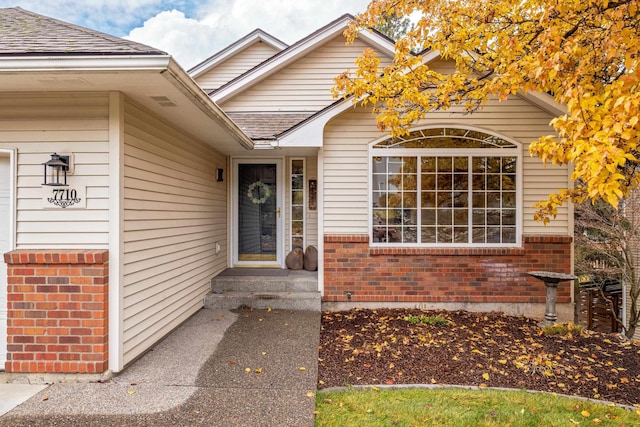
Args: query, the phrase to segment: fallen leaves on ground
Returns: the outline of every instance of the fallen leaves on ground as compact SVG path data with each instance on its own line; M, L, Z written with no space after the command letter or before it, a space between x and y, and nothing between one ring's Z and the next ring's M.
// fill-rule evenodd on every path
M534 319L509 316L499 313L483 313L385 309L373 310L355 309L347 312L323 312L319 359L319 388L350 385L373 384L453 384L538 390L612 401L625 404L640 405L640 344L622 340L618 335L586 331L578 336L545 336ZM412 323L408 320L417 316L427 317L441 315L451 322L447 325L430 325L422 323Z

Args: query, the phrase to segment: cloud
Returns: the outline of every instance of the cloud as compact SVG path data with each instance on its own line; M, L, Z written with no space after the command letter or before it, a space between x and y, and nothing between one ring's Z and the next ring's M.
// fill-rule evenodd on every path
M144 22L142 26L132 30L126 38L152 46L170 53L184 68L188 69L257 28L261 29L288 44L293 43L316 30L345 13L355 14L365 9L369 0L351 0L346 7L344 0L302 1L298 0L273 0L256 2L256 0L207 1L194 8L195 18L188 17L179 10L162 11Z
M11 7L18 6L37 13L143 43L169 53L186 69L193 66L257 28L261 29L289 44L293 43L345 13L355 14L364 10L370 0L146 0L0 0L0 7Z
M0 0L0 7L12 7L17 6L33 12L118 36L126 35L130 28L141 24L147 18L158 12L159 0L58 0L54 1L32 0Z
M125 38L149 45L169 53L186 69L212 54L218 42L219 37L215 28L192 18L187 18L183 12L176 10L162 12L144 22L143 26L132 30Z

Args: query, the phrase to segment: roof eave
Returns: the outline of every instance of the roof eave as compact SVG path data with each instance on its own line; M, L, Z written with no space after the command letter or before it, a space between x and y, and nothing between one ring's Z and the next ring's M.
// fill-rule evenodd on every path
M236 125L218 105L214 103L211 99L189 75L175 61L171 60L167 69L168 73L165 73L165 77L188 97L208 116L222 124L235 138L240 145L247 149L254 149L254 142Z
M228 132L229 136L244 149L253 149L253 142L207 95L187 73L168 55L121 55L107 56L101 55L79 56L56 55L30 56L0 56L0 76L21 78L28 75L48 75L52 77L59 75L104 75L123 76L128 75L142 78L149 73L161 76L176 89L196 108L201 111L208 120L213 120ZM118 90L114 87L106 90Z
M542 109L550 114L554 116L559 116L563 115L567 113L567 109L565 105L558 103L553 96L546 93L538 92L528 92L517 94L522 98Z
M167 68L171 58L169 55L114 55L110 56L100 55L75 56L67 55L38 55L30 56L0 55L0 72L38 72L61 71L103 71L110 72L117 71L154 70L161 71Z

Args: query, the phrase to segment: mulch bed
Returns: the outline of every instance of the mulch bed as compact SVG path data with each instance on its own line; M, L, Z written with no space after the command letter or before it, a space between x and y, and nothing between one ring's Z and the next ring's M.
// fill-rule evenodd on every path
M499 313L484 313L412 310L408 309L382 309L374 310L356 309L348 312L323 312L319 357L319 388L354 385L397 384L450 384L538 390L605 400L623 404L640 406L640 344L627 341L614 334L605 334L588 331L576 335L550 336L543 334L535 319L509 316ZM448 325L424 324L438 314L449 321Z

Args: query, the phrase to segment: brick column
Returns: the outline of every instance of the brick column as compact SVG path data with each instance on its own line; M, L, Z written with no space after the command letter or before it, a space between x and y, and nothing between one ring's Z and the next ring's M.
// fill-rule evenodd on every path
M108 369L108 250L15 250L4 255L5 262L8 266L8 339L6 372L23 373L102 373Z

